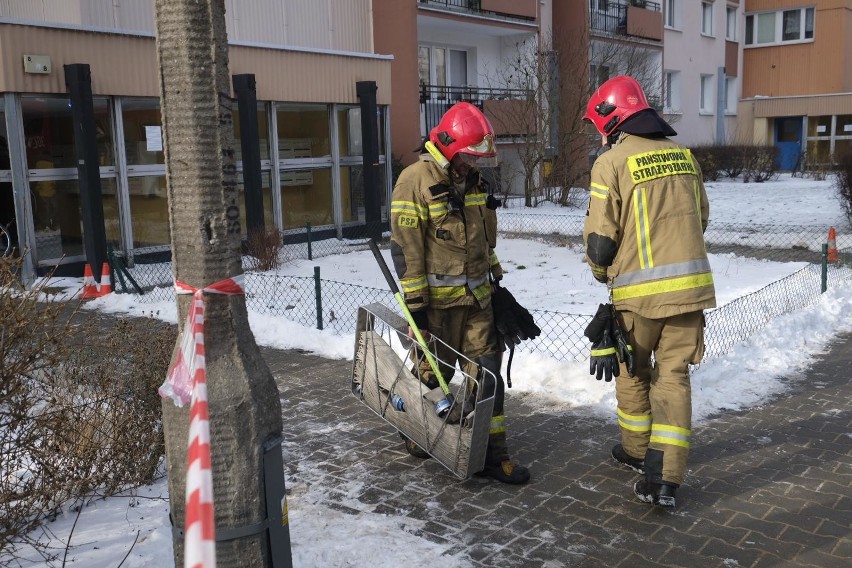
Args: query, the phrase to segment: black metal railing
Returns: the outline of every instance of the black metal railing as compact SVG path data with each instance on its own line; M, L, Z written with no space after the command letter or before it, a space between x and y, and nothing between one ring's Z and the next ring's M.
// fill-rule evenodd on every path
M419 0L419 4L431 7L444 8L450 11L477 14L486 14L493 15L509 19L516 19L520 20L531 21L535 19L526 16L514 14L501 14L481 9L481 0Z
M532 91L524 89L494 88L476 87L470 86L456 87L436 85L421 84L420 89L421 132L424 136L436 126L445 112L455 103L464 101L473 104L482 110L486 100L529 100L533 95Z
M590 27L592 30L616 34L625 34L627 29L627 12L628 6L634 6L657 12L661 12L661 7L660 3L643 0L590 0Z

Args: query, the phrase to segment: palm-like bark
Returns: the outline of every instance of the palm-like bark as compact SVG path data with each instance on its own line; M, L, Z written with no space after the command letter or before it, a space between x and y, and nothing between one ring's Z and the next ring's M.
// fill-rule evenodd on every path
M240 230L233 142L224 0L155 0L157 43L174 272L176 279L193 287L203 287L240 273ZM216 527L244 527L267 519L264 496L261 445L265 440L279 435L282 429L279 394L249 327L244 296L209 295L206 300L205 339ZM184 527L184 492L189 408L177 409L170 400L164 400L163 405L172 517L176 526ZM268 566L266 535L262 534L221 543L216 547L219 565ZM182 325L189 306L189 296L178 296L179 320ZM182 541L175 541L175 565L183 564Z

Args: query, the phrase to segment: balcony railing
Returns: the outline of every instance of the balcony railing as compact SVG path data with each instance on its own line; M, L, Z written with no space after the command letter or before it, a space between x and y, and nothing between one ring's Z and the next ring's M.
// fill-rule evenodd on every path
M662 40L662 11L660 3L644 0L590 0L590 28L594 31L620 35L633 35L649 39Z
M419 0L419 5L437 8L446 9L447 11L494 16L499 18L516 19L530 21L535 21L535 2L531 0L520 0L520 2L503 2L491 0Z
M527 126L520 123L518 117L526 114L516 106L529 104L533 99L533 92L523 89L489 88L468 86L456 87L422 84L420 88L421 133L424 137L436 126L445 112L455 103L465 101L475 105L490 118L498 136L507 136L521 133L513 130L528 130Z

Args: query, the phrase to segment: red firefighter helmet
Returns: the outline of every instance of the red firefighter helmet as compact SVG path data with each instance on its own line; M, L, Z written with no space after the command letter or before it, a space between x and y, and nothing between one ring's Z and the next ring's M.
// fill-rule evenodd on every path
M592 122L601 134L608 136L621 124L631 116L640 111L651 108L641 87L636 80L628 76L617 76L606 81L593 93L588 102L586 112L583 118Z
M460 154L472 165L485 166L496 162L496 149L494 143L494 130L489 121L477 107L467 102L459 102L454 105L445 113L436 127L430 131L430 140L448 160L452 160L455 155Z

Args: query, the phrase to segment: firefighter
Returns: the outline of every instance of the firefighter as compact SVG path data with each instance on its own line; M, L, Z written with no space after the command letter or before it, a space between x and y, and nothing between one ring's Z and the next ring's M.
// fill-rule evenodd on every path
M504 383L500 374L501 356L491 303L492 287L502 278L502 270L494 250L496 242L496 198L479 168L497 165L493 128L479 109L470 103L460 102L448 109L429 136L419 160L402 171L393 191L391 206L391 254L404 297L416 326L426 333L434 334L454 350L475 362L463 370L475 377L479 366L491 372L480 374L484 397L494 395L494 406L486 454L486 464L480 475L511 484L524 484L530 479L528 469L510 460L506 441L504 407ZM450 378L457 359L455 353L438 344L437 359L448 364L442 375ZM432 389L439 385L427 361L422 361L420 378ZM425 458L429 455L404 436L409 454ZM457 400L451 412L458 419L462 402Z
M691 437L691 391L688 365L700 363L704 349L704 310L716 306L714 283L703 237L710 210L699 165L689 150L666 138L677 134L650 106L639 83L629 76L617 76L603 83L591 96L583 119L593 122L609 149L596 159L591 170L590 199L584 230L586 258L596 280L608 284L617 332L623 331L629 345L593 344L593 357L620 357L611 370L616 377L617 416L622 441L611 450L613 459L645 475L634 483L634 493L641 501L674 508L676 490L684 479Z

